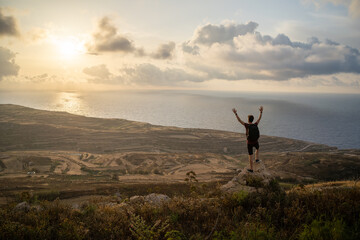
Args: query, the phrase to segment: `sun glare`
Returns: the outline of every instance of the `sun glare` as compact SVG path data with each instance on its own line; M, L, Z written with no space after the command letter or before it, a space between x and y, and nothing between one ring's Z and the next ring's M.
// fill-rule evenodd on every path
M55 40L55 44L59 53L61 56L62 57L67 59L71 59L83 53L84 53L84 46L82 42L76 38L74 37L66 37L64 38L59 38Z

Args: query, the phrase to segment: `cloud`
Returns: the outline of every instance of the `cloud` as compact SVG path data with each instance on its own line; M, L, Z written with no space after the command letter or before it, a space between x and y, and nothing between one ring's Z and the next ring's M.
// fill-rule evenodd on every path
M199 47L195 45L193 45L192 46L191 41L187 41L182 44L182 48L183 52L188 53L195 55L199 54Z
M84 73L92 77L89 81L95 83L116 84L127 85L168 86L172 86L184 81L200 82L204 80L204 78L195 74L189 73L182 69L178 68L168 68L162 69L152 64L146 63L141 64L130 67L124 67L119 69L118 75L110 73L106 65L103 64L83 69Z
M124 68L120 69L121 74L118 78L122 80L125 84L137 84L170 86L175 85L180 82L188 81L195 82L201 82L205 79L200 76L195 74L191 74L182 69L178 68L168 68L162 69L152 64L145 63L129 68Z
M359 18L360 16L360 1L358 0L352 0L349 6L349 12L352 17L354 17Z
M33 76L25 76L24 78L34 83L43 83L49 81L49 80L51 77L46 73L42 74Z
M0 80L1 80L6 76L15 76L18 74L20 67L16 64L15 63L15 58L16 54L12 52L8 49L0 46Z
M345 6L348 10L350 16L354 18L356 18L360 17L360 1L358 0L303 0L303 2L307 3L311 3L315 5L318 8L328 3L331 3L335 5L341 5Z
M258 24L254 22L250 22L246 24L239 24L231 23L223 25L216 25L208 24L204 26L198 27L195 31L194 36L192 42L196 44L211 45L215 43L224 43L230 41L232 41L234 37L241 35L245 35L248 33L253 33L258 26Z
M27 32L27 34L29 39L34 42L38 42L47 39L49 37L49 33L48 30L40 28L34 28Z
M195 32L193 38L183 44L183 48L186 66L203 73L207 74L208 79L219 79L234 80L251 79L274 80L287 80L293 78L299 78L314 75L324 75L338 73L360 73L360 54L358 49L343 45L330 40L321 41L315 37L311 38L306 42L300 42L292 41L289 37L284 34L280 34L275 37L267 36L255 31L257 24L252 22L245 25L225 25L205 27L207 36L206 41L202 40L198 42L199 37L199 33L203 33L203 27L198 28ZM231 32L225 37L219 37L219 32Z
M171 59L173 56L175 47L175 43L174 42L170 42L166 44L161 44L157 50L157 51L150 55L154 58L157 59Z
M306 41L295 41L283 33L273 36L266 35L256 31L258 24L252 21L246 24L229 23L217 25L209 24L196 28L192 37L181 44L179 49L182 53L176 55L176 59L167 67L150 64L148 59L142 63L133 66L120 68L118 72L110 72L105 64L85 68L83 72L91 77L88 81L98 83L129 85L168 86L179 86L185 83L194 82L202 82L214 80L227 80L231 81L246 80L261 80L282 81L305 79L312 80L324 86L353 86L358 88L359 81L345 82L346 75L360 76L360 50L328 39L321 40L313 36ZM174 59L176 46L175 42L169 42L159 46L155 52L148 54L141 48L133 48L132 53L136 56L147 56L157 59ZM106 22L100 25L107 30L101 32L101 38L118 36L116 28Z
M149 56L156 59L172 59L174 55L175 46L175 42L170 42L165 44L161 44L155 52L148 55L142 47L135 47L134 42L127 37L118 33L118 30L109 17L104 17L99 20L96 31L92 35L92 40L86 44L88 50L88 54L94 55L98 55L104 52L115 52L130 53L137 57Z
M136 51L132 41L126 37L118 33L117 28L112 24L111 20L107 17L103 17L98 23L98 28L96 32L92 36L92 42L88 43L87 46L90 53L107 52L116 52L131 53Z
M187 53L195 55L199 54L199 46L196 44L210 46L216 43L231 43L234 37L248 34L249 33L254 33L256 28L258 27L258 24L254 22L249 22L246 24L242 24L230 23L219 25L208 24L203 26L196 28L194 33L192 39L187 41L182 44L182 50Z
M18 28L16 19L12 16L5 16L2 14L2 10L0 7L0 36L15 36L15 37L20 35Z
M323 86L328 87L340 87L351 88L351 90L353 90L360 89L360 80L358 75L357 74L347 73L338 73L340 74L323 75L315 76L311 76L304 78L295 78L289 81L289 84L294 86L301 87L319 87Z
M84 73L92 77L91 81L100 82L104 82L108 81L112 74L109 71L106 65L104 64L100 64L102 65L98 65L86 68L83 69L83 73Z

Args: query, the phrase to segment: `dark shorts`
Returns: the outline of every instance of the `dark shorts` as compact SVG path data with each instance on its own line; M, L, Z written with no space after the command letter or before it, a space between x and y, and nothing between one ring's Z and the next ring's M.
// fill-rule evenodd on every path
M259 143L257 142L255 143L248 143L247 146L249 155L253 155L253 147L256 147L254 148L259 149Z

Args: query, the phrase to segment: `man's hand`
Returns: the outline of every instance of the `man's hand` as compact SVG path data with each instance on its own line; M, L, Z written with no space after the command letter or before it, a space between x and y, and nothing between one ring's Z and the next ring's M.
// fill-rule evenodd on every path
M237 114L237 110L234 108L232 110L234 113L238 121L243 125L245 124L240 118Z
M263 106L260 106L259 108L260 114L258 120L257 119L256 124L260 124L259 123L261 119L263 110Z

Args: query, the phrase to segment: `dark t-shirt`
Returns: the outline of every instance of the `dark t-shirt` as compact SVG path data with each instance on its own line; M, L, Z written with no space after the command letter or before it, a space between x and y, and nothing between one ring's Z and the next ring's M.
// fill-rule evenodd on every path
M249 126L250 124L249 123L245 123L246 133L246 138L248 138L249 134ZM247 139L247 144L255 144L259 141L255 140L257 141L251 141ZM258 123L253 123L256 125L258 125Z

